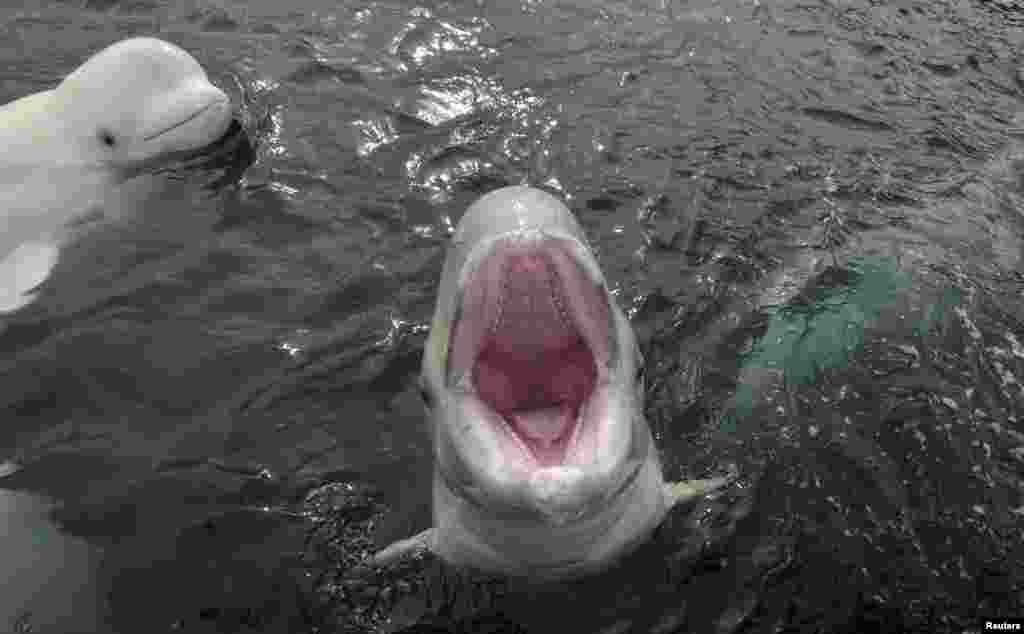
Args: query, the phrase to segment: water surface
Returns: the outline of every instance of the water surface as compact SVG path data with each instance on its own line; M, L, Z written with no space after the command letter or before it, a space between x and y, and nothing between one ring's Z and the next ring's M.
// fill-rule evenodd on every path
M94 233L69 250L37 303L12 318L0 336L0 457L21 467L3 479L4 559L43 534L39 571L64 558L60 584L0 598L0 613L14 631L151 632L477 631L596 632L961 631L978 627L978 617L1022 614L1022 364L1021 277L1024 10L1012 2L906 0L896 3L787 0L613 2L329 2L72 0L0 8L0 99L50 87L92 52L124 36L157 35L189 49L232 96L255 153L165 175L138 197L134 220ZM589 234L618 301L629 310L648 360L648 414L670 477L702 477L735 462L743 480L723 495L674 512L652 543L606 576L550 590L522 590L456 576L433 563L372 579L345 579L362 552L425 527L429 519L429 446L413 384L447 238L468 203L491 188L525 181L564 195Z

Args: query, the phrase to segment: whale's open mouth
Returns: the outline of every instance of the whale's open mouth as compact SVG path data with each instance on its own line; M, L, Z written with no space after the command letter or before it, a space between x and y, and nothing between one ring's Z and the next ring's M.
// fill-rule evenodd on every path
M610 351L611 317L607 293L602 282L595 279L580 260L580 247L569 240L544 236L526 238L519 236L497 239L464 279L458 313L449 344L449 376L466 376L478 399L506 426L539 468L563 464L574 441L587 421L587 402L606 373Z

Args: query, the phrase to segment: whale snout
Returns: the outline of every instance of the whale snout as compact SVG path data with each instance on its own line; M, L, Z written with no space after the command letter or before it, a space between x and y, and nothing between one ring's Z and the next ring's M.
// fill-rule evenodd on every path
M168 153L195 150L210 144L222 136L229 128L232 118L231 103L226 93L207 81L192 81L189 85L171 93L153 105L139 135L142 142L153 146L154 153Z

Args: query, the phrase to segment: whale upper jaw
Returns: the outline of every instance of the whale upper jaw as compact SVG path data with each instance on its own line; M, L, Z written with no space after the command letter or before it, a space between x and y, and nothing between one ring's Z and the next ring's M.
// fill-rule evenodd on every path
M572 571L593 558L602 560L664 516L660 466L642 410L642 396L636 371L642 362L630 325L610 295L598 265L571 213L556 198L534 189L511 186L483 197L468 210L458 227L445 264L433 326L424 357L423 384L430 396L436 458L435 519L440 541L435 549L447 559L512 573L521 566L537 571L553 561L552 543L568 557L562 564L552 563L552 570ZM499 544L523 543L526 535L534 535L535 547L507 550ZM497 539L498 546L477 544Z

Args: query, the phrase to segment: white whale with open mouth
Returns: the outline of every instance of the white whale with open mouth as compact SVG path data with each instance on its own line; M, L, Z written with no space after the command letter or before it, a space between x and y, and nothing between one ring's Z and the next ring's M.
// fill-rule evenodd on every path
M517 185L488 193L470 207L457 228L443 270L432 327L423 358L421 385L432 426L435 461L433 492L433 527L411 538L397 542L372 557L380 565L426 548L453 564L501 574L539 579L559 579L597 572L647 538L674 504L720 488L732 481L732 476L664 484L659 457L643 412L643 360L629 322L608 291L603 275L575 218L557 198L537 189Z
M88 223L111 211L102 207L111 187L167 159L208 146L226 133L232 120L229 97L211 83L201 65L183 49L159 39L141 37L120 41L94 55L52 89L25 96L0 107L0 315L20 308L34 299L36 287L46 279L55 264L61 247Z

